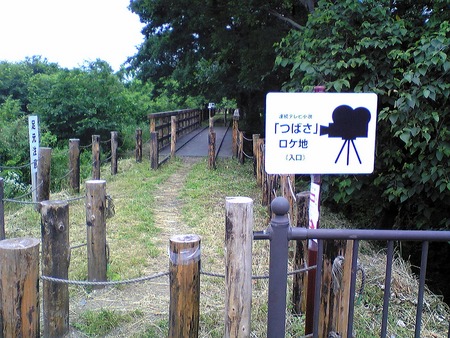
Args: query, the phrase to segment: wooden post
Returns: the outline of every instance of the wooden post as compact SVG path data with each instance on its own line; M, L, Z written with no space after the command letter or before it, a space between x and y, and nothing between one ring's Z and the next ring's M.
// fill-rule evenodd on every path
M156 120L154 116L150 115L149 116L150 122L149 129L150 133L152 132L156 132Z
M349 295L351 271L352 244L348 251L346 248L346 244L353 241L337 240L324 242L323 265L321 280L320 311L319 314L319 328L318 337L327 337L330 331L338 332L343 337L348 337L347 332L349 301ZM338 256L344 257L344 261L341 267L345 272L341 274L337 272L333 277L333 263ZM345 293L347 298L342 297Z
M170 238L169 256L170 260L169 268L170 276L170 294L169 317L169 338L191 338L198 337L199 323L200 283L200 268L201 264L200 247L201 238L197 235L175 235Z
M74 192L79 193L80 191L80 146L79 148L80 140L78 139L69 139L69 183L70 187Z
M4 196L4 179L0 177L0 240L2 240L6 238L5 229L4 210L4 200L3 202Z
M226 197L226 204L225 261L225 337L250 337L251 311L252 285L252 256L253 224L253 200L246 197Z
M244 133L241 131L239 131L238 134L238 159L241 164L244 164L245 159L244 152Z
M171 158L175 158L176 147L177 137L177 116L171 116Z
M291 174L289 175L281 175L280 178L280 183L282 192L282 196L286 198L288 201L290 207L289 210L289 214L290 224L293 224L294 218L294 213L295 185L295 174Z
M211 132L214 128L214 119L215 118L211 117L209 119L209 129Z
M136 129L136 141L135 154L136 162L138 163L142 162L142 129Z
M159 160L158 141L158 133L156 132L151 132L150 135L150 167L155 170L158 169L159 164Z
M38 162L37 185L37 191L36 195L37 199L37 202L49 200L50 192L50 179L51 157L51 148L41 147L39 149L39 156L40 158Z
M262 175L262 184L261 182L262 188L262 199L261 204L266 207L269 203L268 196L268 175L265 170L265 146L263 143L263 148L261 156L261 163L262 169L261 167Z
M99 180L100 178L100 136L98 135L92 135L92 179L95 180Z
M63 201L45 201L40 203L41 219L42 251L42 275L62 279L68 279L68 273L70 257L69 230L69 206L67 202ZM43 282L43 295L44 337L61 337L69 332L69 293L68 284L62 283L56 283L45 280Z
M237 158L238 152L238 129L239 115L236 116L236 110L235 113L233 116L232 135L232 153L233 157Z
M256 154L257 158L257 170L256 177L257 183L260 187L262 184L262 177L264 173L264 144L265 140L260 138L257 141L257 150Z
M116 131L112 131L111 134L111 175L116 175L118 171L118 132Z
M339 249L339 252L343 254L344 259L342 273L343 271L342 278L339 289L335 291L335 297L336 297L334 309L334 332L340 332L342 337L351 336L348 332L348 326L350 303L350 284L352 272L352 264L354 240L349 240L345 242L345 246Z
M308 283L307 296L306 312L305 319L305 334L313 333L314 300L316 283L315 284L316 274L316 270L311 270L307 272ZM309 239L308 244L308 266L313 266L322 262L317 262L317 242ZM321 181L321 176L317 174L311 174L311 185L316 184L320 187ZM325 86L315 86L313 91L317 93L325 91ZM316 196L315 199L320 209L320 196ZM316 228L319 228L319 220L317 220ZM311 218L309 221L312 222ZM320 216L320 210L319 213Z
M208 140L208 168L211 169L216 169L216 145L215 147L216 141L216 134L215 132L210 130Z
M106 281L107 264L106 249L106 219L105 215L106 207L106 180L88 180L86 183L86 214L87 236L88 281ZM98 286L97 288L102 288L102 286Z
M257 161L258 145L258 141L260 137L260 135L258 134L253 134L252 136L253 154L253 163L254 175L256 178L257 174L257 166L258 168Z
M307 275L302 273L293 275L293 290L292 294L293 314L299 315L305 312L306 308L306 302L307 278L304 277ZM302 192L296 195L297 201L297 219L296 226L308 228L309 220L309 206L310 192L306 191L307 192ZM305 267L307 260L307 255L308 253L306 240L302 241L299 240L295 242L293 269L297 270Z
M40 337L40 332L39 280L39 239L33 238L15 238L0 241L0 337Z

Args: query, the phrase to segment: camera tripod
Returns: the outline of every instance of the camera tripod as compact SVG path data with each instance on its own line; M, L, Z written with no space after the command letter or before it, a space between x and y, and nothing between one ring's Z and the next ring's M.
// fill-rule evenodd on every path
M335 163L337 163L343 151L345 146L347 145L347 167L349 164L349 158L351 149L350 147L350 143L352 145L356 155L360 164L362 164L359 154L354 143L354 140L352 139L345 139L343 144L335 161Z

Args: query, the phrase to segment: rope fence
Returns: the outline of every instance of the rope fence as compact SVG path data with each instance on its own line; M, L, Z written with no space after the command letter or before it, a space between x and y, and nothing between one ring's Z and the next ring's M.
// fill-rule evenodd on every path
M168 276L171 272L161 272L154 275L121 280L117 281L87 281L71 280L58 278L47 276L40 276L41 280L49 281L55 283L62 284L66 284L80 286L112 286L145 282L150 281L157 278ZM290 276L316 269L318 267L315 265L307 268L299 269L287 273L287 276ZM223 279L225 278L225 274L216 273L208 272L201 270L200 274L211 277L215 277ZM252 275L252 280L259 280L268 279L271 277L267 274L265 275ZM79 248L87 245L85 244L81 244L70 248L72 249Z

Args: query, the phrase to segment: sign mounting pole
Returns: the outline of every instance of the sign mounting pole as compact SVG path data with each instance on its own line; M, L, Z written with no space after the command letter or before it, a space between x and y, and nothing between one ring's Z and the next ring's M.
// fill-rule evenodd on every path
M319 228L320 210L320 196L321 174L311 174L311 188L309 208L309 228ZM306 334L314 333L313 332L314 300L315 290L316 270L309 270L307 274L308 283L306 303L305 333ZM317 265L317 261L318 245L317 240L308 240L308 267ZM313 91L316 93L325 91L325 86L316 86Z

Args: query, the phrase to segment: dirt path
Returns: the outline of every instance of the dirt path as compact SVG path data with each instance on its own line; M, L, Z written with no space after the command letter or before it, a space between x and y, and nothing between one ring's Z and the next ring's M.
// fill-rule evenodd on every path
M118 329L114 330L106 337L130 337L137 336L150 326L153 332L151 336L160 337L166 336L167 332L163 331L158 324L167 321L169 309L169 280L167 275L147 282L132 283L117 287L110 287L85 293L82 288L78 288L78 295L71 298L70 310L71 322L78 317L80 313L90 310L98 311L103 309L140 313L128 324L123 325ZM161 253L158 257L150 259L147 270L142 272L142 276L152 276L159 272L168 272L168 259L167 250L170 237L175 234L188 234L192 231L181 220L182 203L180 196L181 190L192 167L200 158L184 158L182 166L167 180L170 184L161 184L154 193L155 203L152 209L157 227L163 230L158 235L157 245ZM69 337L87 337L73 329Z

